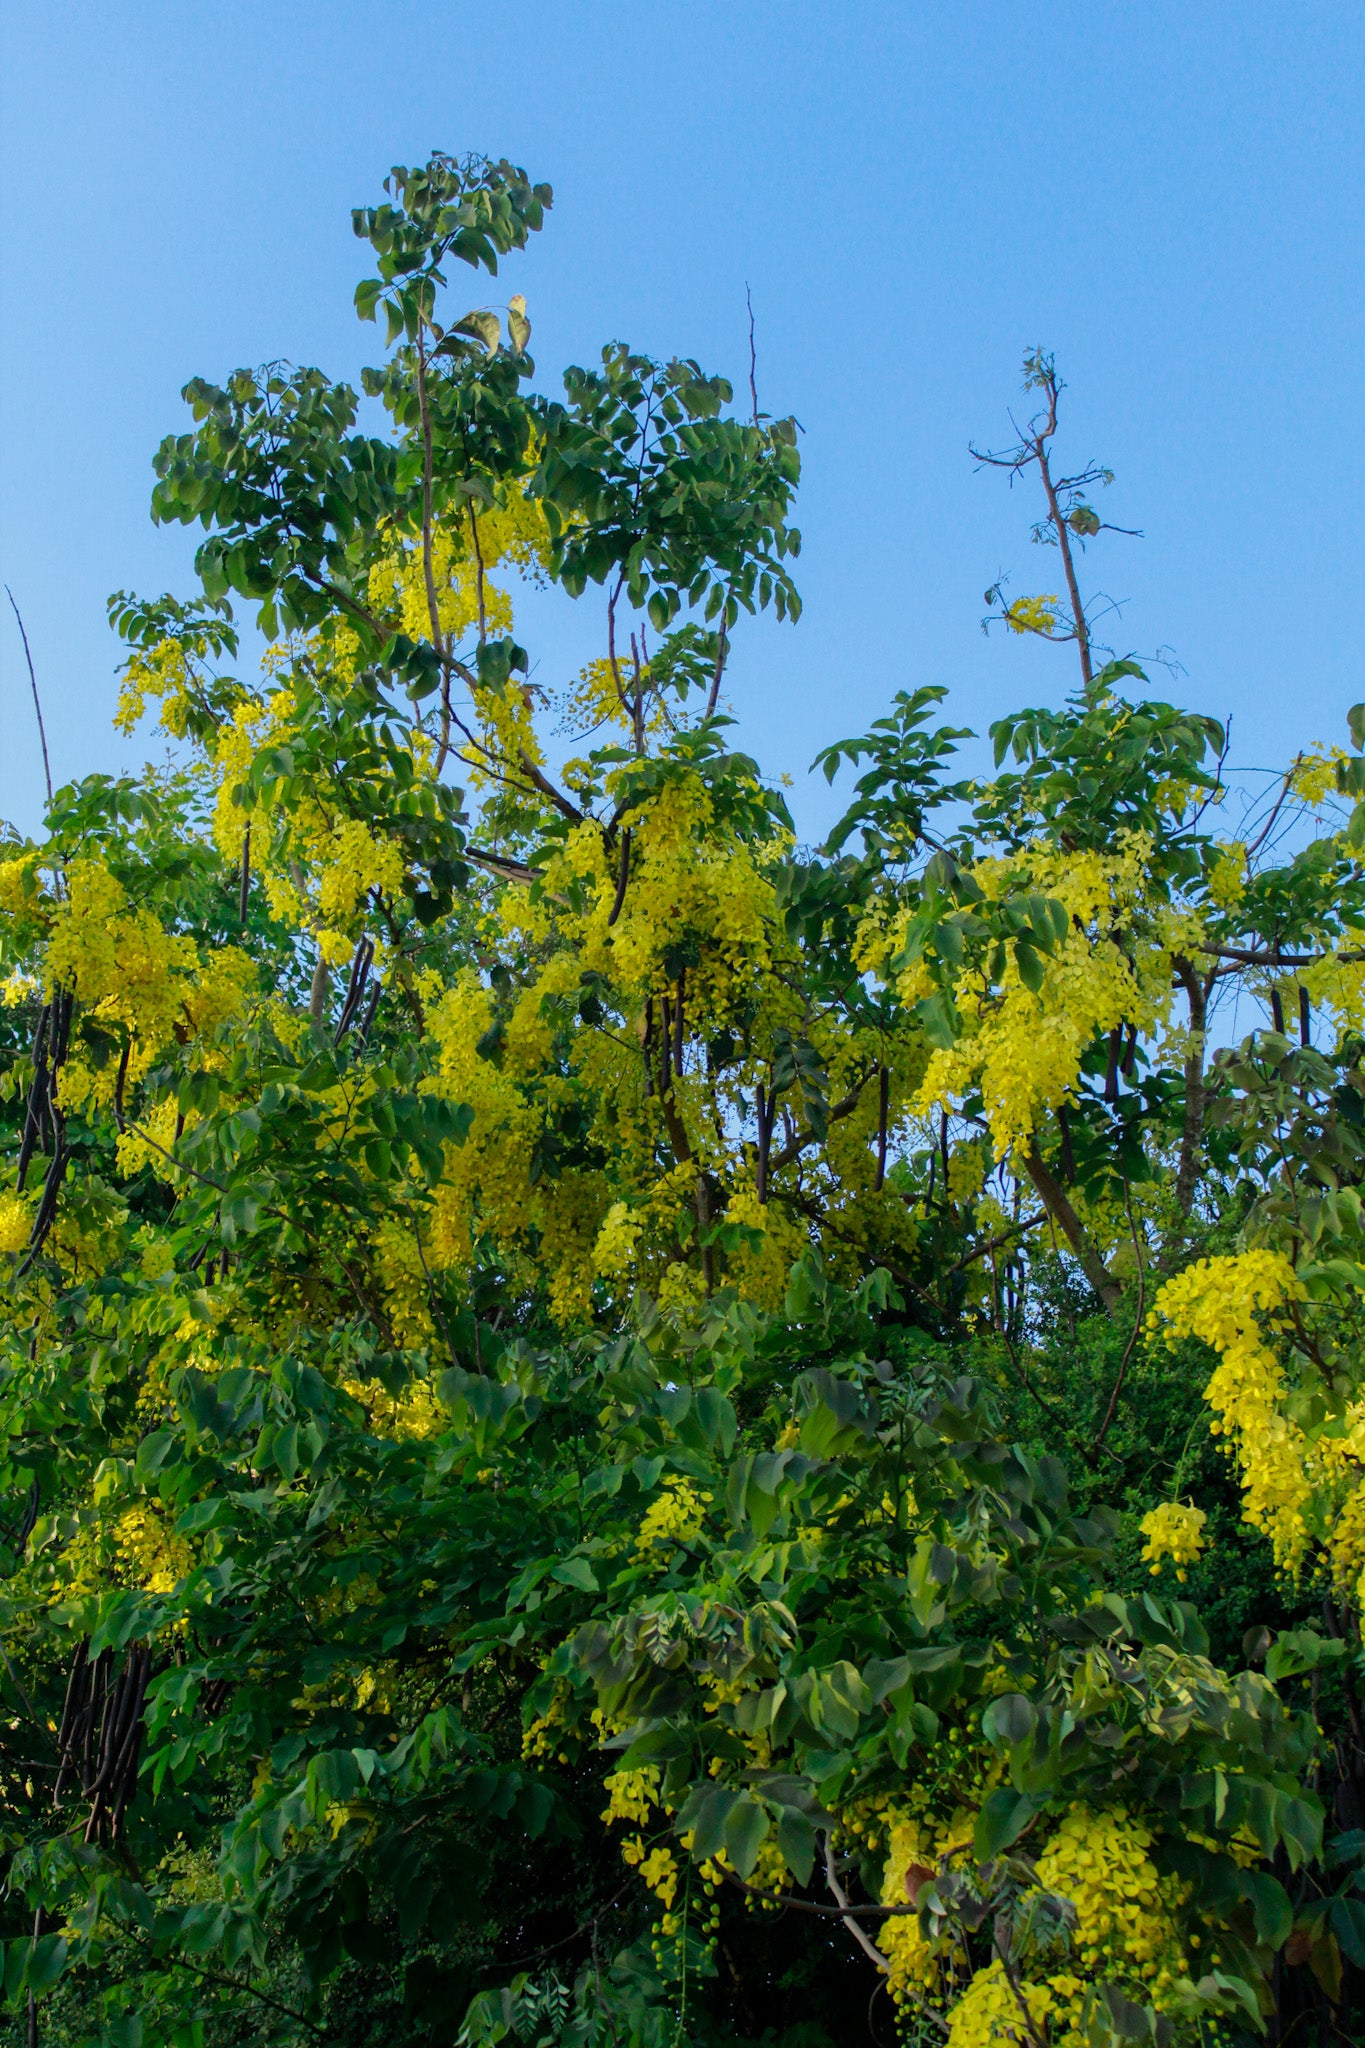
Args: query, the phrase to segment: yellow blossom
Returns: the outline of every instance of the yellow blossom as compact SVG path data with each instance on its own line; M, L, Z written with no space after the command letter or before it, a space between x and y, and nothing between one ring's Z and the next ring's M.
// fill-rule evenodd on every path
M1142 1555L1154 1575L1159 1574L1163 1561L1168 1558L1177 1566L1177 1577L1182 1583L1187 1577L1185 1566L1198 1560L1203 1548L1203 1530L1207 1515L1190 1504L1168 1501L1149 1511L1141 1520L1140 1530L1146 1540Z

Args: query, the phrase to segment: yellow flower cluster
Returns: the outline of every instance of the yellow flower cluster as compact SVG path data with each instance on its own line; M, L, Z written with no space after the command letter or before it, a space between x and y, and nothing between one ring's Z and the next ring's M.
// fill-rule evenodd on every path
M173 1153L178 1119L177 1103L174 1096L169 1096L145 1113L139 1128L130 1127L116 1138L116 1154L120 1171L130 1178L145 1168L164 1180L174 1181L175 1170L168 1156Z
M526 1760L547 1759L559 1754L561 1741L570 1728L573 1696L568 1686L561 1681L556 1684L548 1707L541 1713L535 1715L525 1727L522 1739L522 1755ZM567 1762L567 1756L560 1755L560 1762Z
M148 650L135 652L124 666L114 718L115 728L130 736L145 713L147 697L155 699L161 706L159 723L172 737L182 737L186 731L187 693L191 678L186 654L180 643L167 637Z
M616 1201L609 1209L597 1234L592 1255L593 1268L600 1275L610 1278L621 1278L630 1272L639 1240L644 1228L643 1218L633 1215L626 1201Z
M428 1380L411 1380L397 1395L390 1394L376 1381L344 1380L343 1388L366 1409L370 1428L379 1436L403 1440L432 1438L447 1426L448 1418Z
M883 1869L882 1904L902 1908L912 1901L912 1893L937 1870L942 1860L970 1840L971 1822L965 1815L959 1817L959 1827L945 1831L926 1816L892 1813L887 1824L887 1852ZM887 1960L887 1989L899 2010L913 2004L918 1993L937 1986L941 1973L939 1961L932 1953L915 1916L899 1912L884 1923L878 1934L878 1945Z
M1159 2011L1166 2007L1185 1967L1172 1911L1173 1893L1170 1882L1160 1877L1148 1853L1154 1842L1150 1830L1135 1818L1118 1810L1096 1811L1078 1805L1063 1820L1036 1864L1040 1887L1070 1900L1078 1915L1067 1956L1037 1980L1012 1987L998 1958L976 1974L951 2014L947 2048L993 2048L1002 2040L1018 2040L1022 2032L1021 1996L1026 2002L1031 2019L1053 2048L1086 2048L1086 2007L1092 1984L1098 1979L1116 1981Z
M1004 612L1005 622L1011 631L1021 634L1028 633L1051 634L1058 624L1059 595L1054 593L1016 599Z
M916 1103L921 1113L950 1108L979 1087L997 1158L1027 1144L1045 1111L1058 1109L1075 1088L1084 1054L1095 1036L1128 1021L1149 1032L1166 1014L1171 995L1164 951L1150 943L1130 960L1111 934L1130 926L1143 904L1149 844L1142 835L1130 834L1112 858L1085 851L1065 855L1038 849L1026 864L983 860L972 873L987 897L1000 901L1027 886L1064 906L1068 919L1067 933L1050 954L1041 956L1043 980L1036 992L1025 986L1013 948L1008 948L999 981L987 983L976 969L962 973L953 994L965 1028L956 1045L932 1052ZM928 991L924 964L915 960L898 975L901 1000L911 1004ZM891 938L904 940L911 914L907 908Z
M1297 757L1289 777L1289 786L1292 793L1311 806L1320 805L1326 796L1336 791L1338 766L1348 760L1345 750L1338 746L1327 750L1318 745Z
M1038 1887L1069 1899L1077 1914L1068 1952L1041 1961L1039 1980L1023 1986L1030 2010L1056 2048L1083 2048L1087 1987L1100 1976L1124 1982L1160 2009L1168 2001L1184 1967L1174 1915L1175 1892L1152 1862L1153 1833L1141 1820L1119 1809L1095 1810L1081 1804L1066 1814L1037 1859ZM884 1823L887 1844L882 1887L883 1904L902 1908L959 1854L970 1854L974 1814L963 1807L946 1824L925 1813L921 1796L920 1811L892 1810L853 1829L873 1841ZM942 1956L932 1953L916 1916L902 1912L884 1922L877 1939L888 1965L888 1988L895 2004L909 2015L925 1995L937 2003L949 2000L967 1962L965 1955ZM1022 2017L1016 1997L998 1961L976 1973L950 2012L950 2042L961 2048L978 2048L1017 2035Z
M87 859L70 864L67 900L55 907L45 963L48 988L72 988L84 1009L98 1017L123 1024L143 1042L146 1062L169 1040L182 1016L187 979L199 966L192 940L166 933L152 912L130 908L124 886L100 863Z
M381 560L369 571L368 594L372 608L396 616L403 631L416 640L432 638L431 605L426 584L426 566L420 542L395 538ZM466 532L463 536L447 527L437 527L432 535L431 568L440 633L447 638L460 639L477 623L479 615L479 575ZM511 629L511 604L506 592L489 583L485 577L483 588L485 621L489 631L501 634Z
M1247 858L1245 845L1237 842L1220 845L1218 858L1209 873L1207 884L1207 893L1210 900L1217 908L1227 911L1237 908L1243 900L1246 892Z
M923 1783L913 1784L905 1795L890 1799L880 1794L840 1815L841 1827L870 1853L885 1844L881 1894L883 1904L902 1908L913 1901L921 1884L964 1857L971 1858L975 1820L980 1800L1000 1770L995 1760L972 1759L959 1729L950 1729L946 1747L954 1765L955 1803L946 1815L932 1811L929 1791ZM877 1942L888 1962L887 1989L898 2008L910 2007L926 1992L940 1993L966 1959L959 1951L948 1957L933 1954L914 1915L899 1913L880 1928Z
M1365 934L1352 930L1344 935L1339 952L1326 955L1298 973L1296 980L1306 989L1315 1010L1329 1012L1334 1020L1338 1045L1349 1034L1365 1033L1365 959L1352 959L1341 955L1359 952L1365 944Z
M661 1807L660 1774L654 1767L647 1766L639 1770L614 1772L603 1783L609 1799L599 1818L609 1825L627 1821L640 1828L659 1815ZM679 1879L679 1866L671 1849L664 1844L649 1848L639 1832L624 1837L620 1848L625 1864L638 1869L647 1887L666 1909L672 1906Z
M671 1849L662 1844L648 1850L639 1836L626 1839L622 1844L622 1858L631 1867L637 1867L643 1882L666 1909L672 1906L679 1879L679 1867Z
M845 1023L810 1022L781 977L781 940L771 870L785 841L751 843L717 822L713 798L699 774L681 770L631 811L627 886L621 891L623 855L591 820L570 830L534 884L504 888L488 920L491 945L516 944L536 965L509 1007L471 970L432 997L427 1022L441 1053L439 1087L475 1111L468 1142L450 1150L430 1229L433 1265L463 1269L490 1239L513 1265L532 1259L559 1322L571 1327L591 1315L595 1277L623 1296L645 1286L668 1316L693 1314L707 1293L695 1226L699 1175L726 1191L712 1218L741 1227L712 1258L713 1273L749 1299L776 1306L809 1233L778 1206L759 1202L744 1127L778 1027L813 1033L834 1096L885 1059L892 1075L890 1129L903 1115L913 1074L907 1045L860 1044ZM872 1201L893 1229L908 1229L902 1206L873 1192L878 1090L868 1084L856 1110L830 1129L826 1197L842 1218ZM570 1111L604 1164L550 1175L539 1169L542 1133ZM731 1067L717 1089L697 1046L754 1014L755 998L764 1006L750 1061ZM563 1029L593 976L608 984L625 1027ZM680 1062L673 1009L680 984L686 1023ZM867 1232L865 1221L845 1230L855 1248Z
M756 1236L745 1239L731 1251L726 1275L747 1300L773 1312L781 1307L791 1268L807 1243L805 1232L778 1206L760 1203L755 1186L743 1183L732 1190L726 1209L726 1222L739 1225Z
M1354 1603L1358 1610L1365 1610L1365 1486L1357 1473L1351 1486L1331 1537L1331 1552L1333 1573L1342 1594Z
M955 1144L950 1153L948 1163L948 1191L954 1203L964 1204L980 1193L984 1185L986 1160L982 1145L978 1142Z
M247 810L237 800L259 748L286 738L295 706L289 689L276 689L265 702L248 697L238 705L231 720L220 729L213 742L213 769L218 784L213 817L213 836L223 860L230 867L240 862L245 831L250 825L253 839L253 870L263 878L273 914L289 918L298 906L298 892L277 874L264 857L271 844L276 819L263 809Z
M39 888L36 870L36 853L27 853L0 863L0 909L13 916L20 916L31 907Z
M1146 1540L1142 1554L1153 1575L1159 1575L1164 1560L1168 1558L1177 1566L1177 1579L1183 1583L1187 1578L1186 1566L1197 1561L1203 1550L1203 1529L1207 1518L1202 1510L1178 1501L1163 1503L1150 1511L1141 1519L1140 1530Z
M70 863L65 898L50 907L50 930L44 962L45 986L72 990L87 1015L128 1037L125 1085L136 1086L170 1042L208 1036L247 1007L254 981L254 965L239 948L220 947L202 968L191 938L166 932L152 911L131 907L125 886L101 863L86 859ZM79 1046L73 1048L62 1072L62 1097L69 1109L93 1102L107 1107L115 1094L117 1061L94 1069Z
M1302 1296L1303 1288L1285 1255L1260 1247L1243 1253L1201 1260L1162 1285L1148 1320L1153 1333L1163 1328L1172 1348L1182 1337L1195 1336L1218 1353L1219 1361L1203 1395L1214 1411L1213 1434L1226 1436L1240 1463L1246 1519L1270 1537L1280 1566L1297 1569L1308 1541L1305 1513L1312 1491L1309 1444L1300 1427L1285 1414L1286 1385L1282 1367L1264 1337L1257 1315L1270 1315Z
M348 924L365 898L373 891L391 897L402 889L405 863L397 842L376 837L363 822L355 819L340 820L316 854L319 866L318 900L320 913L329 925Z
M194 1566L194 1554L186 1539L177 1535L156 1507L143 1503L128 1509L118 1520L115 1531L115 1548L120 1561L135 1583L151 1593L171 1593Z
M1024 1999L1032 2028L1053 2048L1081 2048L1082 2037L1068 2026L1062 2034L1055 2033L1052 2022L1060 2004L1071 2005L1069 1990L1059 1995L1051 1982L1023 1985L1017 1997L997 1959L975 1974L952 2014L945 2048L1001 2048L1002 2043L1021 2044L1030 2042L1019 2000Z
M1078 1912L1072 1947L1083 1977L1110 1972L1143 1982L1149 1998L1159 2009L1184 1968L1173 1911L1176 1895L1172 1880L1162 1878L1150 1856L1155 1837L1142 1821L1120 1809L1092 1809L1080 1804L1066 1815L1037 1861L1039 1884L1069 1899Z
M473 508L456 523L437 524L432 535L431 568L442 635L460 638L479 622L481 565L485 625L490 634L510 631L513 613L508 592L488 581L488 572L506 563L534 579L540 576L548 556L549 538L540 501L512 489L500 505ZM426 564L420 540L395 534L380 561L369 573L368 596L372 608L391 614L396 613L404 631L417 640L431 637L431 617L426 582Z
M638 1556L648 1556L653 1550L688 1543L700 1533L712 1495L698 1491L687 1479L668 1474L663 1481L663 1490L647 1510L640 1523L634 1547Z
M659 1806L659 1771L651 1765L637 1770L623 1770L610 1774L603 1782L609 1801L599 1817L609 1825L624 1820L646 1825Z
M0 1194L0 1252L15 1254L24 1250L29 1242L33 1218L29 1206L23 1197L11 1191Z

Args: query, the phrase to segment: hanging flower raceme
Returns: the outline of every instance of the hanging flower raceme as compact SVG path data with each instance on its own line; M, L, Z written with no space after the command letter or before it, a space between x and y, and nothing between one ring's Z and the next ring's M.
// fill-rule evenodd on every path
M1166 1502L1149 1511L1140 1522L1140 1533L1146 1538L1142 1555L1153 1575L1159 1575L1164 1561L1168 1559L1176 1566L1177 1578L1183 1583L1187 1576L1186 1567L1198 1560L1203 1550L1206 1514L1192 1505L1179 1502Z
M1048 950L1029 950L1027 970L1015 944L997 945L992 958L971 961L955 976L951 996L962 1029L954 1045L931 1051L916 1104L921 1113L954 1108L979 1089L998 1158L1026 1146L1044 1115L1061 1107L1076 1091L1084 1056L1096 1038L1127 1024L1144 1035L1164 1021L1171 1001L1169 959L1155 906L1147 903L1150 846L1141 833L1123 835L1116 855L1037 848L1016 860L982 860L967 872L981 895L983 917L1026 892L1059 905L1065 922ZM923 952L905 950L918 909L908 905L887 924L884 906L876 906L863 933L861 958L911 1007L932 993L935 985Z
M1288 1304L1303 1298L1304 1289L1288 1259L1281 1252L1260 1248L1238 1254L1201 1260L1162 1285L1149 1317L1148 1328L1173 1346L1184 1337L1197 1337L1217 1353L1220 1362L1205 1388L1205 1398L1214 1412L1211 1431L1225 1438L1241 1469L1246 1519L1270 1536L1279 1564L1297 1570L1309 1541L1307 1513L1321 1459L1299 1425L1285 1412L1287 1382L1260 1318L1273 1319Z

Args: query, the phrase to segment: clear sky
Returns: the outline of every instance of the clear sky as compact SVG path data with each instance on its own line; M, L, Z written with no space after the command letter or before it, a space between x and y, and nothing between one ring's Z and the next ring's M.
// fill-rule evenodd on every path
M349 303L363 264L348 208L377 197L385 168L440 147L510 155L556 191L546 233L469 302L525 291L542 385L611 338L747 378L746 283L755 305L760 403L803 424L802 623L744 630L730 671L746 740L769 769L803 777L817 747L877 717L897 687L948 684L955 721L980 726L1013 703L1057 699L1073 680L1066 656L981 634L982 592L1004 570L1012 593L1056 588L1054 561L1027 544L1032 506L969 461L968 439L1004 439L1026 344L1052 347L1069 382L1066 448L1117 471L1105 514L1146 534L1093 555L1093 580L1123 607L1107 629L1118 651L1175 657L1185 701L1233 718L1235 762L1256 765L1308 740L1340 738L1361 677L1364 9L1356 4L946 0L931 5L749 0L521 0L503 7L434 0L8 0L0 30L4 267L0 564L30 627L58 779L142 758L110 732L116 650L103 618L110 589L188 589L193 534L153 529L146 512L153 449L187 419L177 393L188 376L284 356L354 378L377 344ZM7 607L0 621L0 814L36 825L41 773L18 637ZM520 622L541 678L552 682L597 649L598 609L559 622L539 605ZM822 785L804 784L793 805L811 837L831 814Z

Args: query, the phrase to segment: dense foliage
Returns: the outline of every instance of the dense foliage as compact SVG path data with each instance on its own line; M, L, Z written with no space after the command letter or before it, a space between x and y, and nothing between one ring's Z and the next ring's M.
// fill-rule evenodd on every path
M613 344L549 400L535 386L525 299L452 318L441 294L460 264L492 272L541 227L551 194L509 164L436 157L354 218L375 270L355 300L388 334L364 394L283 363L185 387L194 425L159 451L154 516L204 526L193 599L115 597L126 730L153 714L172 743L162 765L59 789L40 838L1 848L0 1194L4 1991L17 2031L50 2043L733 2044L1234 2042L1298 2026L1350 2040L1365 1968L1365 1746L1360 1723L1365 1470L1365 713L1351 713L1352 748L1301 752L1260 798L1228 790L1220 724L1158 699L1137 663L1098 649L1080 580L1106 473L1059 474L1057 373L1041 353L1025 365L1036 416L995 463L1034 489L1058 595L988 594L990 623L1061 644L1075 693L995 723L989 769L921 688L820 759L851 804L824 848L800 848L781 794L731 742L731 642L747 613L798 617L795 423L736 411L725 380ZM601 606L601 656L552 689L514 637L513 596L526 579ZM269 641L263 664L241 660L240 613Z

